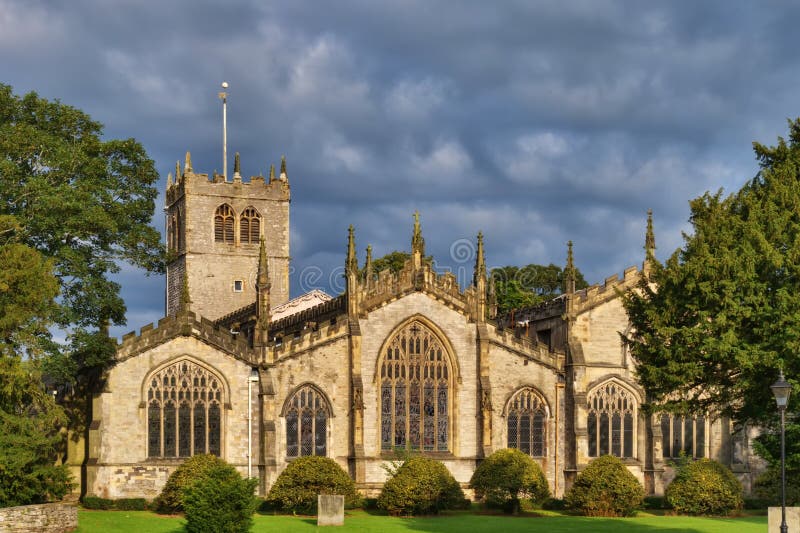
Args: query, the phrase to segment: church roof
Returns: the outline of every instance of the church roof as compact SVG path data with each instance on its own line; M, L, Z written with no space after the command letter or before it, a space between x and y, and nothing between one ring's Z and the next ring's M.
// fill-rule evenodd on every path
M323 291L315 289L270 310L270 317L273 322L295 314L325 302L329 301L333 298Z

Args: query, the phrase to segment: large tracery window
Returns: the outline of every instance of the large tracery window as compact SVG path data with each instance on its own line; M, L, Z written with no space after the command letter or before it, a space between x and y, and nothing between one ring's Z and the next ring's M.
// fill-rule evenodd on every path
M414 321L397 333L386 345L384 358L380 368L380 425L382 450L404 449L427 451L447 451L449 447L449 412L450 386L452 382L452 372L449 367L448 358L442 343L432 331L419 321Z
M221 408L224 398L222 383L218 377L206 369L189 361L184 360L166 367L151 376L147 385L148 457L188 457L192 455L208 453L221 456Z
M672 415L664 413L661 417L662 440L663 458L676 458L683 454L689 457L700 458L705 457L705 417L701 415L696 417L690 416Z
M529 455L536 457L542 457L546 455L546 434L547 412L546 405L541 395L531 388L524 388L516 393L509 402L507 413L507 439L509 448L515 448Z
M328 404L320 392L310 385L304 385L289 400L283 412L286 420L286 435L287 457L293 457L314 455L326 456L327 450L327 422L330 415Z
M623 458L634 458L634 439L637 404L632 393L618 383L611 381L595 389L588 397L588 414L587 419L588 441L588 450L590 458L604 455L611 455Z
M214 220L214 231L215 241L230 244L234 244L234 212L232 207L226 204L223 204L216 209Z
M245 209L240 218L240 244L256 244L259 242L260 234L260 215L254 207L249 207Z

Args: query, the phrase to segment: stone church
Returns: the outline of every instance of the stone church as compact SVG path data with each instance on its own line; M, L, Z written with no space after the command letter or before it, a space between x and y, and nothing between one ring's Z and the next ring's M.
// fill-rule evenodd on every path
M94 397L82 479L86 493L108 498L156 496L175 467L192 454L214 453L259 481L259 493L264 495L287 464L301 455L322 455L336 460L353 478L363 494L375 494L387 478L383 465L403 453L420 453L442 461L465 488L478 462L496 450L512 446L528 454L542 466L554 495L561 496L591 459L608 453L620 457L651 494L660 494L672 475L669 460L683 452L693 457L711 457L731 466L749 489L754 461L748 450L748 428L735 428L727 418L643 415L644 392L635 379L634 364L619 338L629 327L619 294L633 288L649 266L627 268L622 278L611 276L603 284L576 291L572 275L562 296L508 317L496 316L492 283L487 276L483 236L477 236L473 283L462 289L452 273L438 274L427 259L419 215L413 223L410 258L399 272L374 272L368 247L365 265L360 269L353 227L346 237L346 290L334 298L318 290L290 299L290 184L284 160L277 175L242 178L238 155L232 177L194 173L189 154L168 179L166 194L167 245L171 254L166 276L165 317L123 337L103 391ZM656 246L649 217L645 248ZM570 244L565 272L575 272Z

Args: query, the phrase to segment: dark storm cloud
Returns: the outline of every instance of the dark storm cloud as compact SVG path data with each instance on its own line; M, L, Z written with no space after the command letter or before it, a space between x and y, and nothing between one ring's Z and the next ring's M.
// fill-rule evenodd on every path
M797 115L798 60L793 47L800 8L787 3L680 2L659 4L602 0L558 2L432 2L426 1L254 2L28 1L0 0L0 55L5 79L19 93L33 90L81 108L106 125L107 136L138 138L155 160L164 177L189 148L197 171L221 170L221 108L216 95L221 80L229 81L229 152L240 151L245 174L260 174L286 154L292 188L293 295L313 286L336 290L348 223L356 226L360 256L369 242L377 255L409 246L412 211L420 209L428 250L443 268L467 272L472 264L456 253L482 229L491 265L564 262L567 240L573 240L579 266L593 283L641 261L646 209L653 208L661 259L681 244L681 230L687 230L688 200L708 190L735 190L758 170L749 148L752 140L771 143L785 131L785 118ZM132 326L160 315L164 301L160 282L126 269L121 276Z

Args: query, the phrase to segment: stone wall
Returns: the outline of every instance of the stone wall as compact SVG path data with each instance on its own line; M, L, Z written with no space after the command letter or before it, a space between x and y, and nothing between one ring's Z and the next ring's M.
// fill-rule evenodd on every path
M78 526L77 506L59 503L43 504L0 508L0 531L10 533L64 533L76 530Z

